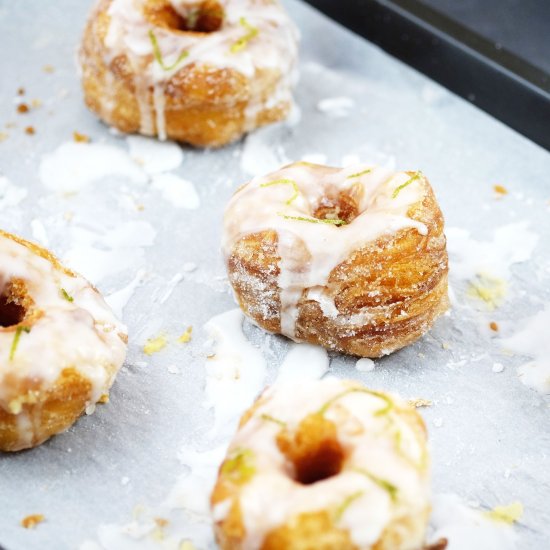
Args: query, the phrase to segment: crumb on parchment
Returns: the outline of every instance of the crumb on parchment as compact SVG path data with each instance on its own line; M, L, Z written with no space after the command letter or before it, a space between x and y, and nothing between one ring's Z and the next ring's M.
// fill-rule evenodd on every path
M21 520L21 526L27 529L33 529L39 524L45 521L45 516L42 514L32 514L27 516Z

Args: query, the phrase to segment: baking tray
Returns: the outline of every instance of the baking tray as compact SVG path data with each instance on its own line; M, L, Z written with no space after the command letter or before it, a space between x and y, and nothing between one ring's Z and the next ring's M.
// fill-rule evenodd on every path
M89 5L85 2L28 0L0 5L0 30L4 52L0 85L0 131L7 135L0 144L0 171L13 184L1 189L0 210L3 228L45 244L92 280L121 311L130 333L129 359L115 382L109 403L36 450L0 457L0 544L7 550L69 549L90 550L179 549L181 540L190 539L202 550L213 547L211 528L203 505L236 418L230 416L225 431L213 431L213 412L205 401L206 366L212 343L204 325L214 316L234 309L219 248L223 208L237 186L255 174L301 158L338 165L359 160L405 169L422 169L432 182L446 218L449 238L453 308L420 342L377 362L373 372L358 372L355 359L330 353L330 376L357 378L370 386L434 402L420 411L427 422L432 450L436 520L447 534L450 509L461 531L452 535L453 550L547 549L550 534L547 511L549 485L548 397L524 385L516 370L529 358L507 353L502 340L520 330L550 302L549 193L550 155L542 148L300 1L285 2L302 33L300 79L295 93L301 116L296 112L289 123L268 127L229 147L211 152L167 146L154 153L163 170L193 183L201 203L197 209L180 208L162 194L147 175L112 173L68 193L45 186L39 168L62 144L73 140L73 130L91 137L91 144L115 147L126 161L131 141L110 131L85 109L73 58ZM506 534L502 544L479 538L478 511L517 501L523 503L524 515ZM469 295L472 269L486 257L508 285L502 304L493 310ZM245 322L244 334L266 359L265 384L272 383L290 346L286 339L268 335ZM170 345L149 357L142 352L145 341L165 332ZM18 522L33 512L47 517L35 530L24 530ZM16 113L16 102L42 103L23 116ZM193 340L179 345L177 337L192 324ZM503 185L509 194L495 194L495 184ZM154 518L170 521L161 531ZM498 322L499 333L489 330L489 322ZM460 538L474 533L471 544ZM18 87L25 87L25 96L17 96ZM24 132L31 125L35 135Z
M471 30L437 10L416 0L344 0L337 2L329 0L308 0L308 2L347 27L381 47L386 51L422 72L544 147L550 150L550 75L541 68L535 66L504 48L499 44Z

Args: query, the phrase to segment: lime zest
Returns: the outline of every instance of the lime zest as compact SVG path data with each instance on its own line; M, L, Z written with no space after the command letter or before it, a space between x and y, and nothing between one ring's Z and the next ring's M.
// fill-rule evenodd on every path
M347 395L353 393L366 393L374 396L384 401L386 405L374 413L375 416L381 416L390 412L395 406L392 400L384 393L364 388L351 388L338 394L325 403L317 412L321 416L325 414L330 407L338 400Z
M507 505L496 506L491 510L484 513L486 517L496 522L502 522L511 525L520 520L524 512L524 505L518 501Z
M253 477L256 472L256 468L254 464L255 455L252 450L245 448L238 447L231 452L223 463L220 470L229 480L237 484L242 484L247 482Z
M174 69L182 60L189 56L189 51L184 51L182 52L174 63L170 65L166 65L163 59L156 35L154 34L153 30L149 30L148 34L153 48L153 52L155 59L164 71L170 71Z
M386 491L387 491L393 503L397 502L398 487L386 480L377 476L366 470L362 468L354 468L354 472L355 471L367 477L374 483Z
M358 178L362 176L372 172L373 170L373 168L369 168L360 172L352 174L347 176L346 179L349 179Z
M30 327L22 326L17 326L10 350L9 359L11 362L14 358L19 342L22 332L30 333L31 329Z
M70 295L68 293L64 288L60 288L60 293L62 297L63 298L69 302L71 302L71 304L74 300L74 298Z
M393 191L392 198L393 199L397 198L401 190L408 186L414 182L422 177L422 173L421 171L417 171L414 175L410 177L407 181L400 185Z
M346 225L347 223L346 221L338 219L324 219L310 218L298 216L292 216L281 213L277 214L285 219L297 221L303 221L311 223L315 223L333 225L339 226L342 225Z
M364 493L364 491L358 491L351 494L345 498L341 504L339 504L334 513L334 521L337 522L340 520L345 512L354 501L361 497Z
M276 424L284 428L286 427L286 423L268 414L263 414L260 416L262 420L268 421Z
M237 53L244 49L248 44L248 42L255 38L259 33L259 29L253 26L249 23L245 17L241 17L239 21L240 25L245 28L247 32L232 45L230 49L231 53Z
M155 353L159 352L167 346L168 342L166 335L163 333L156 337L152 337L147 340L143 347L143 351L146 355L151 356Z
M291 185L293 189L294 193L291 198L286 201L286 205L291 205L293 201L297 199L300 194L300 190L295 180L289 179L280 179L261 184L260 187L263 188L269 187L275 185Z

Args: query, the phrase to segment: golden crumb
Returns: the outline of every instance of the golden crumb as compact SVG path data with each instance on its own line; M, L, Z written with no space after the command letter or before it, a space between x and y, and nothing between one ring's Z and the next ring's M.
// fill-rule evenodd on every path
M32 99L31 104L32 107L35 108L41 107L43 103L41 99L35 98L36 99Z
M193 330L192 326L189 326L182 335L178 338L178 342L183 343L188 343L192 338L192 330Z
M51 64L47 64L42 67L43 72L48 73L53 73L55 70L54 66L51 65Z
M169 523L169 521L163 518L159 517L155 518L154 519L154 520L157 526L161 528L162 528L168 525Z
M497 332L499 331L499 327L497 323L493 321L489 323L489 326L492 331Z
M34 135L36 132L34 127L32 126L27 126L25 129L25 133L28 135Z
M45 516L41 514L33 514L27 516L21 520L21 526L27 529L33 529L40 523L45 522Z
M25 88L21 87L20 86L17 90L17 95L21 96L25 94Z
M22 103L17 106L17 112L21 114L24 114L29 112L29 108L27 104L23 103Z
M75 142L80 143L86 143L90 142L90 137L77 131L73 131L73 138Z
M493 188L494 192L498 195L504 195L508 194L508 191L504 186L497 184L493 186Z
M102 394L98 401L98 403L103 404L105 404L109 402L109 395L107 394Z
M408 402L409 405L415 408L429 407L433 405L433 402L430 400L421 398L418 398L414 399L409 399Z
M168 342L166 336L167 335L162 334L156 337L148 339L143 347L143 351L145 354L150 356L160 351L165 348Z
M443 342L442 344L442 348L445 350L449 350L453 348L452 347L451 344L447 342Z
M145 206L142 204L137 204L136 207L137 211L143 211L145 210Z
M0 132L0 142L1 142L7 139L9 136L8 134L4 132Z

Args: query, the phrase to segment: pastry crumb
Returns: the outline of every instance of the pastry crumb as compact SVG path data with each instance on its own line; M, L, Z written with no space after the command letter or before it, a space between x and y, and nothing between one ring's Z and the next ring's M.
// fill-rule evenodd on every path
M0 142L6 140L9 136L10 135L4 132L0 132Z
M489 323L489 326L492 331L497 332L499 331L499 327L497 323L493 321Z
M109 398L109 394L102 394L97 403L104 404L108 403L110 399Z
M91 142L90 137L75 130L74 132L73 130L73 138L75 142L80 143L87 143Z
M160 528L167 526L169 523L169 521L163 518L159 517L155 518L154 519L154 520L157 526L162 527Z
M17 95L21 96L24 95L25 95L25 88L23 87L19 87L17 90Z
M188 540L186 541L181 542L178 550L196 550L196 548L191 541Z
M497 195L502 196L508 194L508 190L503 186L499 184L497 184L493 186L494 193L495 192Z
M33 529L39 524L45 521L45 516L42 514L33 514L27 516L21 520L21 526L27 529Z
M28 113L30 109L26 103L20 103L17 107L17 112L21 114L23 114Z
M42 106L43 103L41 99L36 98L31 100L31 105L33 108L37 108Z
M54 72L55 70L54 66L50 64L47 64L42 67L43 72L48 73L50 74Z
M25 129L25 133L28 135L35 135L36 132L34 127L32 126L27 126Z

